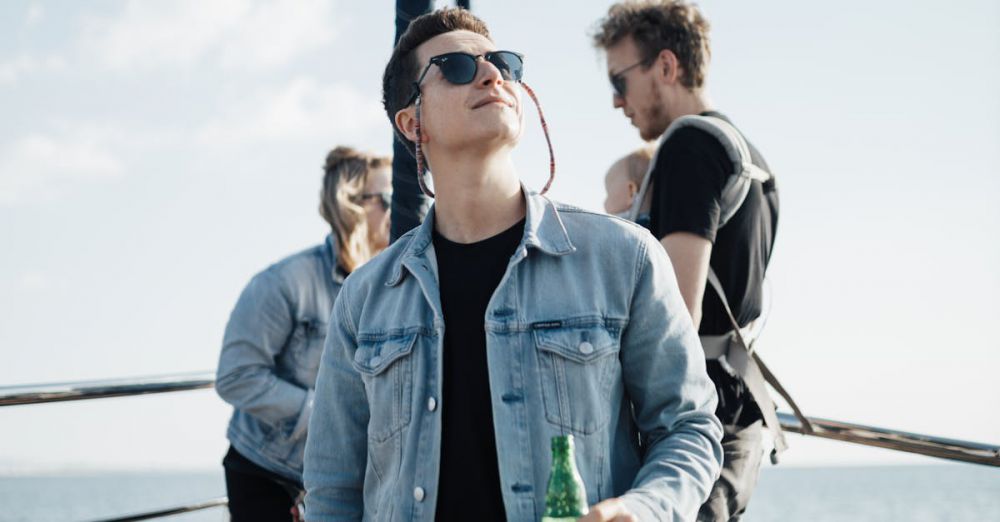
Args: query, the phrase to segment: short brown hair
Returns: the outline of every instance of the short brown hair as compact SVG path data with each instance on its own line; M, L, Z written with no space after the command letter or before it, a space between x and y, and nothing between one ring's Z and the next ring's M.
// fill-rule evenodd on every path
M694 5L680 0L629 0L610 7L606 17L599 21L592 40L596 47L606 49L615 45L626 37L631 36L639 50L642 59L648 66L663 49L670 50L676 56L683 71L680 83L691 90L703 86L710 57L709 23Z
M373 250L369 240L370 232L367 227L366 214L358 199L362 195L369 176L372 172L391 166L391 158L362 152L348 146L338 146L328 153L325 161L323 184L320 194L320 214L329 223L337 248L337 263L350 273L379 252Z
M415 155L415 145L395 126L395 114L406 106L413 92L413 84L417 79L421 64L417 62L416 49L427 40L444 33L460 30L467 30L491 39L488 28L484 22L463 8L448 8L431 12L414 19L407 30L400 38L390 57L383 76L383 106L397 136L411 153Z

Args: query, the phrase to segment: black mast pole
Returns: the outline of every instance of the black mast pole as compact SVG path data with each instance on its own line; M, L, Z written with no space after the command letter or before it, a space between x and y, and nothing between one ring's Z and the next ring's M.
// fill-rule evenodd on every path
M417 179L415 159L401 142L394 137L393 142L392 182L393 192L391 207L391 220L390 241L393 242L408 231L421 223L431 204L431 199L421 192ZM417 17L430 11L433 6L433 0L396 0L395 29L394 46L409 26L410 22ZM456 5L466 9L470 8L470 0L457 0Z

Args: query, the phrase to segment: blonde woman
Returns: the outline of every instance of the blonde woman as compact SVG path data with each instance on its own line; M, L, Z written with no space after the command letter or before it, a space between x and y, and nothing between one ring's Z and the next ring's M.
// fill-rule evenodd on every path
M362 153L348 147L337 147L327 154L319 212L332 228L324 243L287 257L254 276L242 293L227 324L217 374L216 389L220 397L235 408L227 433L231 446L223 461L232 521L261 520L292 520L292 510L302 489L303 454L319 362L327 330L327 321L344 278L387 246L389 234L389 203L391 199L391 159Z

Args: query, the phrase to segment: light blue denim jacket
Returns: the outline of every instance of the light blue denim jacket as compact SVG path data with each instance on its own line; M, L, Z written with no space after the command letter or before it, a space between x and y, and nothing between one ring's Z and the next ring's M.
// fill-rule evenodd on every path
M525 189L527 211L524 235L488 305L485 317L486 345L492 403L481 406L492 408L503 500L508 521L540 521L551 460L550 441L554 435L574 434L577 460L590 504L620 495L641 521L693 520L719 473L722 429L715 416L716 390L705 370L704 355L664 250L646 230L623 220L554 203ZM306 517L310 522L341 520L435 520L442 428L442 355L444 330L432 241L433 209L420 227L403 236L386 251L347 278L333 312L318 379L305 461Z
M297 482L301 482L305 436L312 407L315 383L327 329L327 321L344 278L336 268L336 253L332 236L328 236L325 242L279 261L252 278L240 297L227 324L218 367L215 387L219 396L235 408L226 435L235 449L252 462Z

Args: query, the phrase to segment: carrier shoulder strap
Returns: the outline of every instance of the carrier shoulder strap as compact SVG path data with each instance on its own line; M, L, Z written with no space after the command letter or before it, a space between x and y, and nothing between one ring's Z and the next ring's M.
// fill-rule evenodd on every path
M732 171L723 187L720 204L721 210L720 215L719 228L725 225L739 209L748 194L753 180L765 182L771 179L771 174L763 169L753 164L749 145L737 129L724 119L713 116L688 115L675 119L661 137L628 215L628 220L635 221L639 215L639 210L651 183L652 173L665 143L675 132L686 127L694 127L710 134L723 146L732 165Z
M773 401L767 391L765 383L771 386L787 403L801 423L805 433L813 433L813 428L810 421L802 412L783 385L764 363L754 346L756 339L747 339L733 315L720 280L714 270L709 266L707 282L719 297L733 328L732 333L722 336L703 336L702 341L708 351L708 345L717 345L719 340L724 337L728 339L720 353L707 354L708 358L717 358L724 355L743 380L760 408L766 424L774 437L775 448L771 455L772 462L777 463L778 455L788 447L776 415Z

